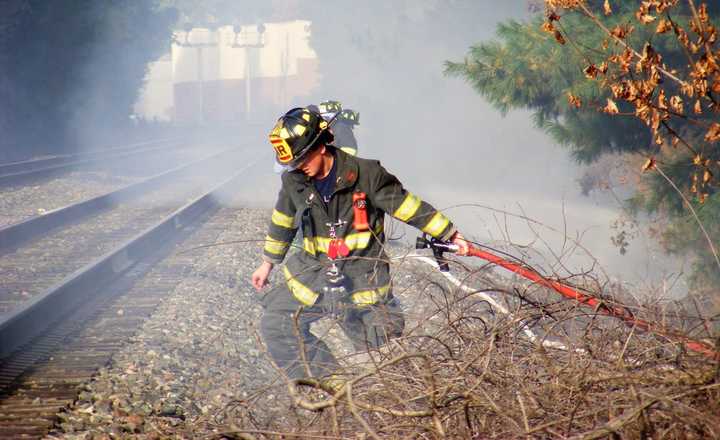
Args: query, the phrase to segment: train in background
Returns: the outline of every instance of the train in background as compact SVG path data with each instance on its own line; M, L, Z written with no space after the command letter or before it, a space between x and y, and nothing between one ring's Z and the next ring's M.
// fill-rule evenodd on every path
M319 82L317 55L310 46L311 22L303 20L253 25L218 26L212 29L189 26L175 31L169 53L149 66L144 87L135 106L135 117L148 120L166 121L189 125L250 123L276 117L294 103L302 102L304 97L309 95Z

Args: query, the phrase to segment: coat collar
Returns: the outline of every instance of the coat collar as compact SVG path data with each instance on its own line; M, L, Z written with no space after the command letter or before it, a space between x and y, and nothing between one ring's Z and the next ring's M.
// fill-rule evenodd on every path
M343 190L354 185L358 177L358 164L354 157L331 145L325 146L332 149L335 155L336 165L336 174L337 178L336 183L335 192ZM294 183L304 186L312 186L312 178L305 176L302 172L296 171L287 173Z
M335 191L340 191L352 186L356 183L358 176L358 163L354 156L346 153L338 148L332 147L335 152L335 157L338 162L336 172L337 178Z

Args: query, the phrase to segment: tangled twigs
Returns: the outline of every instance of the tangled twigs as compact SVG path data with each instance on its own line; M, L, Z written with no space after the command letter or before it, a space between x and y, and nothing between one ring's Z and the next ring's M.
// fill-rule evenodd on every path
M627 411L621 416L611 420L600 428L580 434L572 438L587 440L594 439L603 438L610 435L619 433L625 425L637 420L642 414L653 406L664 401L673 401L680 398L720 387L718 383L710 385L696 388L688 392L673 396L653 398Z
M303 433L302 436L294 436L290 435L286 432L267 430L244 430L237 427L232 427L230 428L210 437L213 440L223 440L227 439L242 440L257 440L256 435L260 435L266 438L270 437L285 438L302 437L303 439L318 440L341 440L342 438L338 436L317 435L309 433Z
M339 361L348 369L338 372L346 380L341 387L312 378L293 381L281 379L287 385L281 389L297 412L297 418L286 417L287 409L277 410L262 406L260 398L243 408L249 412L276 412L268 418L269 425L243 431L259 438L294 438L354 438L358 434L375 439L431 438L516 438L530 436L549 438L596 438L604 436L670 438L711 437L720 432L720 388L716 365L702 356L690 356L680 347L626 326L594 309L567 306L569 302L559 302L555 292L539 284L515 284L494 274L490 266L453 270L464 281L453 284L436 271L428 272L425 261L408 255L396 274L397 280L413 280L395 291L405 306L407 326L404 335L378 350L368 350L362 364L357 363L357 354ZM635 316L672 327L706 329L699 318L673 308L673 301L658 307L656 297L649 305L638 300L642 295L613 297L606 292L589 292L607 299L609 304L626 304ZM573 276L579 285L593 285L583 280L593 274L578 274Z
M411 354L401 355L383 363L369 371L359 375L346 382L337 390L323 381L312 378L299 379L288 382L288 390L297 405L304 409L312 411L319 411L336 405L343 398L347 399L348 387L370 377L378 375L383 369L413 358L423 358L426 356L419 354ZM428 417L433 415L431 410L409 411L402 411L362 402L355 402L353 405L367 411L371 411L399 417ZM298 390L298 386L305 386L322 390L331 395L330 399L325 399L314 402L307 400Z
M358 411L356 406L354 405L352 397L352 383L348 383L345 387L345 395L347 399L348 406L351 412L355 418L362 426L365 432L371 436L375 440L380 440L380 438L376 432L369 425Z

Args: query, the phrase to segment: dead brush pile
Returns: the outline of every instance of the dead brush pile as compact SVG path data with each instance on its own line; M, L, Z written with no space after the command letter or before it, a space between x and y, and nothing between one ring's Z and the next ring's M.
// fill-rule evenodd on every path
M284 382L282 389L269 388L258 393L288 393L288 408L272 409L256 406L252 398L227 409L223 436L246 439L261 438L483 439L488 438L720 438L720 363L715 359L685 349L683 345L662 336L643 332L600 312L565 299L547 289L499 278L489 266L466 270L461 288L407 258L397 277L408 270L416 280L411 289L396 288L410 316L405 335L379 351L364 354L364 363L349 358L345 385L338 390L311 380L298 383ZM717 320L700 318L696 306L687 310L680 302L644 303L615 292L614 297L636 316L714 346L718 350ZM601 291L594 280L577 275L568 281L598 296ZM605 292L606 302L614 300Z

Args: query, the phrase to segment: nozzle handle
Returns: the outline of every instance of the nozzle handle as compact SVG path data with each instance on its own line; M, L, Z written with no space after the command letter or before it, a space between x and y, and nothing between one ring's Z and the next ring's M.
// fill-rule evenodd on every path
M431 249L439 267L439 271L446 272L450 271L448 262L443 258L443 254L446 252L454 253L458 251L459 247L453 243L440 240L424 235L416 238L416 249Z

